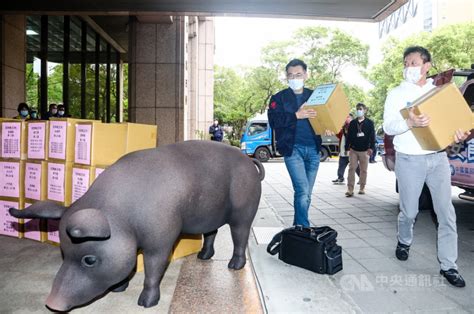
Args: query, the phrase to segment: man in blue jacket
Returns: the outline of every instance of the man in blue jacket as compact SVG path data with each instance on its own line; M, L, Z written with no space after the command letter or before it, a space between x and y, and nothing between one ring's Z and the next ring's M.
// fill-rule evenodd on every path
M320 155L321 137L314 132L307 118L316 117L316 111L305 108L305 103L312 93L312 90L304 88L304 83L307 78L307 65L302 61L297 59L293 59L286 65L286 75L288 82L289 88L281 91L271 97L268 112L269 123L275 132L275 137L277 145L277 149L284 157L285 164L291 178L294 191L294 206L295 212L293 224L309 227L308 212L311 201L311 196L319 165L320 159Z

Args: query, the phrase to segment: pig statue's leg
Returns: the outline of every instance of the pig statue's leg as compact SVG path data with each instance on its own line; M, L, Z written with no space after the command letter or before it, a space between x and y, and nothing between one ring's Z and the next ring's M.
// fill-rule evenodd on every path
M234 225L230 224L231 234L234 246L233 255L229 263L228 264L228 268L238 270L244 267L246 260L245 251L247 244L249 236L250 229L250 225L244 224Z
M203 260L207 260L211 258L214 254L215 253L214 248L214 241L217 234L217 230L214 230L214 231L207 233L204 234L204 242L203 246L201 250L198 254L198 258Z
M138 305L148 308L158 304L160 297L160 283L168 263L168 257L173 247L174 241L178 236L179 232L176 236L170 235L171 240L164 243L166 241L161 241L158 246L148 250L144 248L143 250L144 258L144 268L145 274L144 287L141 293L138 301Z

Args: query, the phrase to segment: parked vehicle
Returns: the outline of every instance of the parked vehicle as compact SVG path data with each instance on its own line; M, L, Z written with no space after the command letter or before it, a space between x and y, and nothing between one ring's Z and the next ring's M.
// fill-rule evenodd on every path
M273 132L269 124L266 113L257 116L249 121L246 126L241 141L241 150L243 153L253 157L263 162L267 161L271 158L282 156L277 152ZM336 136L322 136L321 157L321 161L324 161L332 156L337 156L339 152L339 141Z
M448 156L451 169L451 184L465 190L458 198L474 202L474 130L471 130L471 134L468 139L447 149ZM461 79L465 81L460 88L467 103L474 112L474 63L472 69L462 70L456 70L452 69L441 73L432 77L434 79L434 83L438 86L452 81L454 76L457 80ZM383 162L385 166L388 170L393 171L395 167L395 152L393 144L393 136L385 135L384 140L385 152L382 156ZM431 209L433 208L431 195L426 183L420 196L419 205L421 209ZM398 185L396 185L396 190L398 193Z

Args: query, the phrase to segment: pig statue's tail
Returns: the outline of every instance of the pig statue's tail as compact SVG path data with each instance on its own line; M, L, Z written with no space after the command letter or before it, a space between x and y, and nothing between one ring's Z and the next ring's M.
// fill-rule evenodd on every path
M250 159L253 161L257 168L259 173L259 178L262 182L265 176L265 170L261 162L254 158Z

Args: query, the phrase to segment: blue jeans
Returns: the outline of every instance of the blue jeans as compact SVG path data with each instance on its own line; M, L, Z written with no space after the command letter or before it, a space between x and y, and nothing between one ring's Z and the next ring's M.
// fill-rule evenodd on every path
M293 224L308 227L310 226L308 218L308 211L311 201L311 196L320 162L320 154L315 146L304 146L295 144L291 156L284 157L285 164L291 178L294 191L294 206L295 212Z

